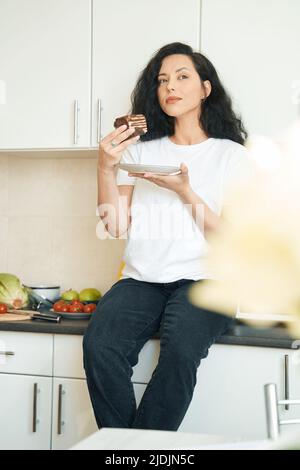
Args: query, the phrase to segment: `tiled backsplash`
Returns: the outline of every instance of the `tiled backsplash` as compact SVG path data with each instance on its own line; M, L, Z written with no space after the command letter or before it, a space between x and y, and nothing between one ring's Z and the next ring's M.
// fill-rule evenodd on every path
M103 224L96 215L97 195L97 158L69 159L34 159L0 155L0 271L16 274L24 284L48 283L61 285L62 289L72 288L79 290L86 287L96 287L104 294L116 280L126 241L109 238L101 241L96 235L97 223Z

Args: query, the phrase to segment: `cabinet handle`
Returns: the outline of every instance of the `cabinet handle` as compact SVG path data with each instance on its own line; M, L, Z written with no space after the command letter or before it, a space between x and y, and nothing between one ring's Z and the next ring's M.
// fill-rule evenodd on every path
M36 383L34 383L33 404L33 433L37 432L37 425L38 421L37 416L37 394L39 393L38 384Z
M78 102L78 100L75 100L74 103L74 144L76 145L78 142L78 115L80 110Z
M63 388L62 384L59 384L58 404L58 422L57 431L58 435L61 435L62 433L62 426L65 424L63 420L62 422L62 395L66 393L65 392L63 389Z
M0 351L0 355L9 356L14 356L15 354L15 352L13 351Z
M285 400L289 400L289 356L287 355L285 355L285 359L284 374L284 392ZM285 406L285 410L289 410L289 404L286 404Z
M278 439L279 435L279 430L280 424L278 408L277 389L275 384L267 384L264 386L265 398L265 402L267 422L267 428L268 438L273 440Z
M102 111L101 103L101 99L98 99L97 114L97 142L99 145L101 138L101 109Z

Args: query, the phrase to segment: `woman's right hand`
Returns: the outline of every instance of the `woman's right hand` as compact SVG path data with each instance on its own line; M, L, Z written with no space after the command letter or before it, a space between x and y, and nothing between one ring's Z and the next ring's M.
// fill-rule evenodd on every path
M139 135L125 141L130 135L134 133L135 128L129 127L128 130L126 125L122 125L114 131L109 134L100 141L99 148L99 165L104 169L112 170L116 165L120 162L123 151L130 145L139 140Z

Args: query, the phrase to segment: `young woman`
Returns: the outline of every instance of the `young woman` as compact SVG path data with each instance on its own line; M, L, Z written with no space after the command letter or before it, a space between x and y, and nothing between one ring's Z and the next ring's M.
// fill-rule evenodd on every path
M172 43L161 48L142 72L132 95L132 114L145 114L149 131L140 138L130 138L132 131L123 126L104 137L100 144L98 168L98 188L100 212L108 230L115 237L128 236L124 257L125 265L122 277L102 298L90 322L83 341L84 363L89 391L98 426L167 430L178 430L193 396L197 370L201 360L207 356L209 348L231 325L232 320L219 313L197 308L189 302L188 291L192 284L203 279L215 279L206 266L208 243L204 234L217 230L228 187L244 166L247 159L247 152L243 145L246 135L241 120L237 118L232 109L231 101L220 81L214 67L206 57L182 43ZM143 345L160 330L160 356L155 370L137 409L131 377L133 367L138 361L138 355ZM122 157L123 162L180 166L182 173L175 175L135 174L131 175L116 167Z

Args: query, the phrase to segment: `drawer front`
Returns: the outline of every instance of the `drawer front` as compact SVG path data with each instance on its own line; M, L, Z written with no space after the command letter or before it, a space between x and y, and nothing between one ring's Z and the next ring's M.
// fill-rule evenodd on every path
M52 374L53 350L53 336L50 334L19 332L4 332L0 331L0 373L14 373L51 376Z
M82 347L83 335L54 335L54 377L79 378L85 378L85 374L83 366L83 351Z
M83 356L82 343L83 337L78 335L54 335L54 377L79 378L86 378L83 366ZM150 340L145 345L141 351L139 357L139 363L134 367L133 372L132 381L139 383L148 383L157 363L159 354L159 340Z

